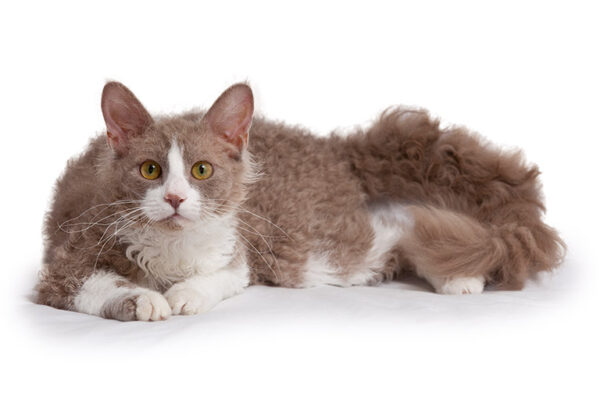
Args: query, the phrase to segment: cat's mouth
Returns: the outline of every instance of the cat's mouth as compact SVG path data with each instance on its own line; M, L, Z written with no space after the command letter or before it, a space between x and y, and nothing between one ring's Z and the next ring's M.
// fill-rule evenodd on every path
M161 220L161 221L178 223L182 223L188 221L189 221L189 219L181 215L177 212L173 213L173 214L162 219Z

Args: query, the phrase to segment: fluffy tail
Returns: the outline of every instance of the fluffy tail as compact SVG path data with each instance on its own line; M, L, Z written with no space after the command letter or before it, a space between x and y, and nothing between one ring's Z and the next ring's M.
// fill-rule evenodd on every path
M520 152L504 152L486 143L479 137L462 128L439 129L439 121L431 119L426 111L416 110L392 109L384 113L372 127L347 138L343 149L370 202L392 200L413 205L414 230L404 247L408 257L418 269L423 267L445 277L482 275L503 288L517 289L522 287L525 279L535 272L549 270L558 265L564 256L565 245L555 230L542 222L544 208L538 167L526 165Z
M402 244L405 255L413 265L418 274L427 278L484 277L488 283L493 283L504 289L520 289L528 277L534 273L550 269L557 265L562 258L564 244L553 229L541 222L509 223L502 225L486 224L463 214L441 209L426 207L410 207L415 224Z

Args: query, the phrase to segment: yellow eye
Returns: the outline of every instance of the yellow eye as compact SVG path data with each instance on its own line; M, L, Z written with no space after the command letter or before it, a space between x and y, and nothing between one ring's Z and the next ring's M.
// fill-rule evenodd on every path
M150 180L154 180L161 176L161 169L160 165L156 162L152 160L147 160L140 165L140 174L146 179Z
M203 161L199 161L194 164L191 171L192 174L196 179L201 180L207 179L212 176L213 172L213 167L209 162Z

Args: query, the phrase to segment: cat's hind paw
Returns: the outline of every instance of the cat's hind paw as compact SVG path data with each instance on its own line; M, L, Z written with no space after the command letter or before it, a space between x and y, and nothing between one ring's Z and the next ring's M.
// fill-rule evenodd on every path
M479 294L483 292L485 281L481 275L477 277L459 277L446 280L442 283L436 284L436 290L438 293L451 295L470 294Z

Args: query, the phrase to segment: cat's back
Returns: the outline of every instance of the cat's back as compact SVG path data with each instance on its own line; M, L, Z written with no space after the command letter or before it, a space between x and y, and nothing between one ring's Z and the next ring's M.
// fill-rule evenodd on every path
M356 193L358 182L350 172L350 167L347 160L341 156L337 146L341 138L333 136L324 137L315 135L306 129L258 118L254 122L251 130L249 144L249 151L257 165L260 174L256 185L251 186L251 192L253 196L262 200L271 196L279 204L284 203L283 195L297 203L301 199L313 203L322 198L326 198L331 202L330 194Z
M250 133L249 150L252 155L256 159L266 168L270 168L272 164L280 167L289 163L295 164L308 158L313 162L325 156L329 150L329 143L327 138L314 136L308 129L297 126L293 126L280 122L273 121L260 117L256 117L253 122Z

